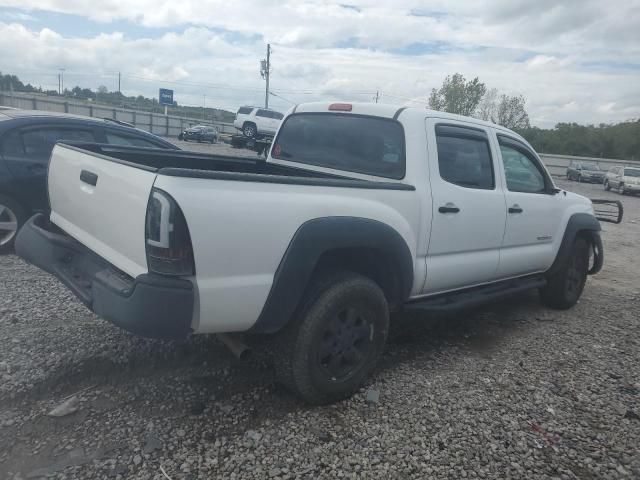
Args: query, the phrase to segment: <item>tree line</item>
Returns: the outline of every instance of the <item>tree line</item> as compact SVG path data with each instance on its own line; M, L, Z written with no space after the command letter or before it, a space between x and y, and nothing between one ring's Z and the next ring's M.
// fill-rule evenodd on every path
M468 81L462 74L457 73L445 78L441 87L432 89L428 104L431 109L474 117L501 125L520 133L538 152L545 153L606 158L615 158L633 160L640 160L640 119L631 120L615 124L584 125L574 123L558 123L553 129L543 129L531 126L528 114L525 107L526 101L522 95L512 96L501 94L494 88L490 89L476 77Z

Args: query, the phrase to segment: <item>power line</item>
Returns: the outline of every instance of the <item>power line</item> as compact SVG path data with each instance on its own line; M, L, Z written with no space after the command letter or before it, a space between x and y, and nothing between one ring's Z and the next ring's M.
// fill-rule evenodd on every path
M295 105L297 102L292 101L277 94L272 91L270 91L269 94L275 97L277 97L285 101Z

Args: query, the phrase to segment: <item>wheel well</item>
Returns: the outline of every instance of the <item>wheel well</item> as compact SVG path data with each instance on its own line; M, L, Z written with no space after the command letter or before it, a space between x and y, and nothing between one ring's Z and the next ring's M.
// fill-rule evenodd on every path
M245 121L243 124L243 128L244 130L245 126L250 125L256 126L256 124L252 121Z
M394 262L393 255L381 249L365 247L353 247L333 249L322 254L315 267L312 278L327 271L340 270L345 270L361 274L376 282L382 290L391 308L398 306L402 303L403 292L401 275Z

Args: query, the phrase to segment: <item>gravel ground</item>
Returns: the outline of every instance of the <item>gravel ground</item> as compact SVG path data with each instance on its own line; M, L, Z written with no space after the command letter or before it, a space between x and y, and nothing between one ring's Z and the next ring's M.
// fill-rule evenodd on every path
M198 337L181 343L138 339L93 316L55 280L11 255L0 257L0 478L132 478L136 479L257 478L390 478L613 479L640 478L640 275L637 266L640 225L640 199L603 192L600 186L570 184L570 188L591 196L620 198L627 209L623 225L604 225L605 269L590 279L579 305L564 313L541 308L534 292L479 310L439 319L402 318L375 374L366 387L349 400L327 407L309 408L275 385L272 369L258 361L237 362L213 337ZM58 418L46 414L65 401L76 412ZM380 392L378 404L365 401L369 388Z

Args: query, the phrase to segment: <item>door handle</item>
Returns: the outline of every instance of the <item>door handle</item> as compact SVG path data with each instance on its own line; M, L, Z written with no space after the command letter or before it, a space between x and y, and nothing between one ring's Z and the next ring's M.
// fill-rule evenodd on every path
M98 179L98 175L92 172L86 170L82 170L80 174L80 180L83 182L96 187Z
M516 204L511 207L509 207L508 211L510 214L523 213L523 209L518 205Z
M444 206L440 206L438 210L439 212L444 214L447 213L457 213L461 210L453 204L449 203Z

